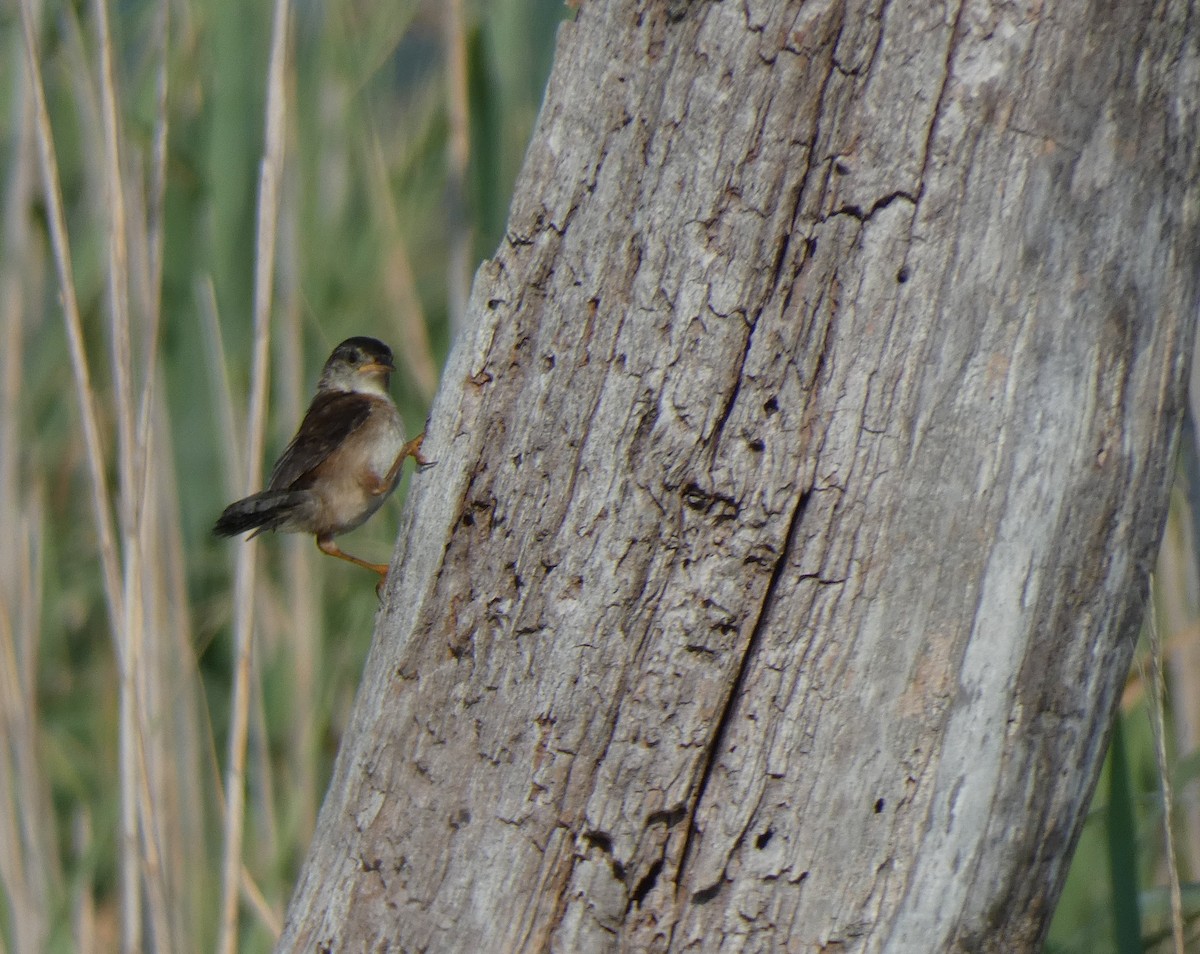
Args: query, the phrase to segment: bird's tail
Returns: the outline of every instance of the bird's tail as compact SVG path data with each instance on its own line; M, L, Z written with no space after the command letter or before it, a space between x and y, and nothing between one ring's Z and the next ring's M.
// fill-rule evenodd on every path
M251 530L262 532L275 529L286 523L305 499L305 495L294 491L274 491L268 490L250 496L230 504L221 514L213 528L213 533L219 536L229 537Z

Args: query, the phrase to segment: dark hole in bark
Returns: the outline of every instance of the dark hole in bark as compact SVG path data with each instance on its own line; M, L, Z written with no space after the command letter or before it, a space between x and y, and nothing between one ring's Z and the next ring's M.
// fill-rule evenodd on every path
M629 906L630 910L634 905L640 906L644 899L655 886L659 875L663 867L663 861L659 859L653 863L647 873L639 882L630 898Z
M671 809L655 811L647 817L647 827L656 824L663 824L669 828L673 827L686 817L686 810L681 804Z
M694 904L701 905L711 901L719 892L723 883L721 880L709 887L693 893L691 900Z
M606 832L593 830L584 833L583 838L586 843L608 854L612 854L612 841L610 836Z

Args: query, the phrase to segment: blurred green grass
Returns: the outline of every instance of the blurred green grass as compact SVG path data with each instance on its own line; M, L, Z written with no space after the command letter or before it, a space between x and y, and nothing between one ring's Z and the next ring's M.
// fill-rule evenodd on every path
M271 16L268 4L182 0L169 7L162 289L132 290L136 370L153 350L159 359L149 488L147 710L154 718L146 748L173 948L206 951L216 941L220 861L221 778L230 704L230 575L235 545L209 535L214 515L238 492L250 367L256 202ZM496 247L550 66L556 28L571 12L558 0L495 0L465 4L470 147L465 210L448 201L446 41L437 3L401 0L392 4L302 5L294 11L288 72L289 118L277 272L268 458L283 449L331 345L351 334L373 334L401 347L401 372L392 386L411 430L419 428L450 341L448 252L457 229L470 228L476 264ZM119 878L118 672L98 564L95 524L33 138L29 85L19 24L10 11L0 46L0 153L3 157L5 221L0 237L6 359L0 365L0 531L11 544L0 559L0 641L5 754L0 767L0 938L4 950L115 950L120 935ZM353 568L319 558L309 540L274 538L262 548L251 727L245 858L262 906L244 905L239 950L268 950L308 840L368 645L376 606L370 581ZM1159 773L1143 697L1127 703L1047 944L1051 952L1128 952L1165 936ZM97 390L110 485L117 488L103 174L95 28L90 7L49 2L42 9L38 42L62 183L88 360ZM153 153L158 107L159 3L127 0L113 10L114 46L135 274L154 233ZM382 561L392 549L398 503L392 502L347 544L353 552ZM1195 797L1198 758L1174 734L1181 807ZM1197 910L1195 871L1183 870L1185 911ZM151 338L154 308L161 310L161 330Z

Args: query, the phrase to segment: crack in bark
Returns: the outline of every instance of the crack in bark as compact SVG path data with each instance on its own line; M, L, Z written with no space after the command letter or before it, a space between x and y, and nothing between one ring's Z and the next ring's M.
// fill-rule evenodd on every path
M860 205L847 204L831 212L819 221L824 222L837 216L844 215L851 217L864 224L869 221L878 212L886 208L899 199L908 200L914 207L918 204L919 194L915 196L906 190L897 190L878 199L865 212Z
M816 98L817 104L812 136L808 145L808 156L806 166L801 181L801 192L797 202L797 212L803 198L813 166L815 156L819 156L817 148L821 141L822 121L826 116L835 113L828 106L827 99L834 74L839 72L835 61L837 47L845 31L846 21L845 2L840 6L840 18L836 33L829 42L829 63ZM825 162L826 170L820 188L821 196L826 192L832 167L832 162Z
M781 240L779 253L773 264L770 292L774 293L778 286L791 242L792 235L796 230L814 166L813 160L816 155L822 132L822 118L829 114L826 103L832 77L840 71L836 58L837 47L845 30L846 19L844 3L839 10L840 16L835 35L828 41L829 63L816 98L818 103L812 134L807 144L804 167L800 175L788 223L788 227ZM783 306L786 311L791 301L796 278L806 262L812 259L816 252L817 239L810 230L804 239L804 254L799 263L794 267ZM821 185L822 193L826 186Z
M629 895L626 911L627 916L636 906L640 908L645 899L656 886L666 864L670 844L669 836L661 842L659 858L655 859ZM668 831L687 818L688 812L686 805L679 804L671 808L656 811L647 816L644 828L648 829L659 824L664 825Z
M766 588L758 617L755 621L732 688L727 697L711 742L702 762L702 772L685 831L679 866L675 874L676 890L683 884L692 853L696 818L736 708L745 681L769 617L777 586L793 550L798 529L803 520L812 491L811 486L801 492L791 516L785 538ZM719 888L724 879L724 868L720 877L712 884L704 886L692 894L692 903L703 903L696 899L709 891Z
M961 0L955 13L947 47L942 84L936 97L932 114L924 145L921 169L916 195L919 200L924 193L934 139L939 119L942 115L953 71L953 61L957 46L965 4Z
M710 452L710 467L715 461L725 426L731 414L740 391L743 373L753 340L757 320L748 331L731 393L723 405L717 417L709 444Z
M883 4L879 3L871 17L877 21L877 28L875 32L875 40L870 54L863 64L856 66L845 66L837 55L837 50L841 37L840 33L832 48L832 65L843 76L850 79L864 78L869 76L876 61L883 42L884 31L883 26ZM845 17L845 8L843 4L843 22Z

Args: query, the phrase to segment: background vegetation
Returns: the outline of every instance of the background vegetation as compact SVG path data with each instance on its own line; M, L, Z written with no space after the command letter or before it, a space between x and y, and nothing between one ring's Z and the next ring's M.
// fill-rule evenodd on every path
M0 20L0 576L0 944L4 951L270 949L305 848L363 662L377 606L368 574L319 556L309 539L271 538L255 549L211 537L212 519L287 441L331 346L350 334L372 334L394 344L401 362L393 388L412 431L419 429L475 267L500 241L510 193L549 73L556 26L572 12L556 0L402 0L296 5L280 34L273 6L230 0L128 0L120 4L22 1ZM1181 488L1163 550L1157 600L1161 651L1142 653L1051 937L1054 952L1127 952L1172 939L1164 806L1172 806L1182 913L1200 912L1200 708L1200 630L1193 513ZM230 833L224 799L241 706L246 738L244 834ZM352 552L383 561L393 545L395 503L350 539ZM1162 732L1155 717L1157 658L1165 657L1169 695ZM288 50L274 75L278 123L267 123L272 47ZM233 608L239 586L255 595L243 626ZM278 204L260 203L260 181L278 186ZM243 865L222 866L231 838ZM227 895L241 902L237 925L228 918ZM263 241L274 251L274 268L264 266ZM253 646L240 674L238 646Z

